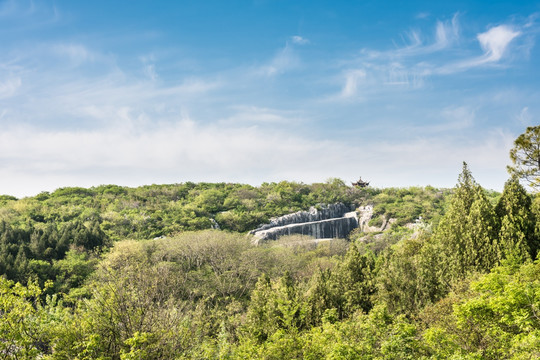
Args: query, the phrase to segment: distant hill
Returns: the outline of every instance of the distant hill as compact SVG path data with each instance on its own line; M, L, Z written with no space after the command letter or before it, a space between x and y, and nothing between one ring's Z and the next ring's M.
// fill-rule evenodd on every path
M43 261L41 264L32 263L34 267L48 267L54 261L63 259L70 248L75 247L86 252L94 252L111 246L113 242L124 239L151 239L188 231L218 228L222 230L245 233L267 222L272 218L323 204L343 203L353 208L364 205L373 206L373 218L371 224L376 226L383 219L392 219L394 228L410 223L421 217L426 221L437 220L443 212L446 196L450 191L427 187L378 189L369 187L361 188L347 185L341 179L331 179L324 183L307 184L284 181L277 183L265 183L257 187L243 184L225 183L188 183L144 186L134 188L106 185L90 188L70 187L41 193L36 196L19 199L9 195L0 196L0 274L7 274L9 278L24 280L29 273L44 271L28 268L30 260Z

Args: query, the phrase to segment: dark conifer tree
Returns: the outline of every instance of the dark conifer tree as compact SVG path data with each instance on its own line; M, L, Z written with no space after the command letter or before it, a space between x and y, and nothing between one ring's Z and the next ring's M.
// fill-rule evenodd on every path
M501 222L499 237L503 256L512 258L518 261L530 260L535 258L538 250L537 240L535 234L535 217L531 209L531 199L517 177L513 177L507 181L502 195L497 205L496 210L498 216Z
M450 202L449 209L442 219L439 227L436 232L435 237L440 244L445 261L447 281L463 279L470 272L478 271L487 272L500 261L500 246L497 239L497 231L498 225L494 210L483 190L475 181L465 162L457 184Z
M493 266L497 265L501 258L499 244L497 237L497 219L493 208L481 187L477 186L474 195L474 201L471 206L466 220L467 228L465 234L465 249L464 258L465 268L485 272L489 271Z
M360 309L367 313L372 307L372 297L376 291L375 278L375 256L371 253L361 254L355 245L351 244L344 261L340 266L337 274L340 282L340 294L343 299L343 308L345 316L352 315L356 310Z
M440 223L435 235L437 240L441 243L441 247L444 253L446 270L445 272L450 279L458 279L463 277L469 269L469 262L467 253L472 251L467 243L468 237L470 241L468 225L468 220L471 207L474 201L476 191L478 186L471 174L466 163L464 161L462 173L458 176L458 183L451 198L449 208Z
M321 324L323 316L326 310L334 308L340 313L342 312L342 298L337 293L336 284L333 280L333 275L330 269L320 270L311 277L310 285L305 295L306 319L307 326L317 326Z
M270 278L264 273L258 280L251 294L251 298L247 312L247 321L244 329L246 336L253 339L257 342L262 343L271 335L269 327L269 303L272 292L272 288Z

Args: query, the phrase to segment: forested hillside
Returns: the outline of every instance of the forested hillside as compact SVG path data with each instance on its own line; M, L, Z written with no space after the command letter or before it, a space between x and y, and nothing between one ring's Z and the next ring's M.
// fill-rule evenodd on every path
M89 189L67 188L25 199L2 196L0 210L0 358L85 359L407 359L523 359L540 358L540 249L540 196L526 191L516 173L508 180L502 193L484 190L476 181L465 162L456 186L450 190L427 188L390 189L356 188L336 179L312 185L287 182L264 184L259 187L236 184L197 184L155 185L138 188L103 186ZM392 218L391 226L383 232L367 233L355 231L347 238L317 243L301 236L289 236L255 246L246 232L274 216L334 202L373 207L372 226Z
M94 258L121 239L149 239L174 235L182 232L218 228L224 231L247 232L273 217L319 205L340 202L357 206L364 203L375 204L375 218L386 217L396 218L401 226L423 215L428 219L439 217L443 209L444 193L433 188L388 189L356 188L347 185L340 179L332 179L324 183L306 185L301 183L285 182L264 184L259 187L240 184L191 183L168 185L154 185L137 188L128 188L112 185L87 189L81 188L63 188L50 193L42 193L34 197L19 199L5 195L0 198L0 274L4 274L10 279L24 282L30 277L37 277L42 283L46 280L64 276L62 268L66 259L75 256L85 259Z

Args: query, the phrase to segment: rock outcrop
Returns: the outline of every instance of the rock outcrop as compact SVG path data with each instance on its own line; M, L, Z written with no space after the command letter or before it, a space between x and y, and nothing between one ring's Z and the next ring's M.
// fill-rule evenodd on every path
M367 206L362 206L358 208L358 214L359 212L358 218L360 230L364 232L377 231L379 230L369 226L369 222L371 219L373 215L373 205L365 205Z
M376 232L381 232L387 230L396 220L392 218L383 217L382 221L382 225L380 227L374 226L370 226L369 222L373 217L373 205L365 205L367 206L362 206L357 209L359 226L360 230L365 233Z
M322 207L320 210L312 206L309 211L301 211L272 219L270 223L262 226L250 232L258 241L263 240L274 240L282 236L287 235L298 234L311 236L316 239L329 238L344 238L354 229L358 227L358 220L355 211L350 211L351 209L344 204L338 203Z

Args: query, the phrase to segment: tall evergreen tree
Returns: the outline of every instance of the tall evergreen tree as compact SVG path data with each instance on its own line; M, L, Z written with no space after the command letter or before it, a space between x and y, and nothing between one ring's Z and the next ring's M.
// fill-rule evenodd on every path
M535 254L536 254L535 259L539 258L538 257L538 253L540 250L540 193L536 193L531 205L531 211L534 218L535 224L534 232L535 244L534 248L536 249Z
M462 278L469 270L467 253L471 251L467 241L470 240L468 224L470 210L473 203L478 186L473 177L466 163L464 161L462 173L458 176L458 183L451 198L448 210L442 219L435 235L437 240L441 243L441 247L444 253L446 272L449 279L453 279Z
M325 311L329 309L336 309L340 315L341 314L343 305L339 291L332 272L330 269L320 269L311 277L308 290L306 292L304 302L305 302L306 324L309 326L318 326L321 324Z
M502 195L496 207L496 211L501 223L499 234L501 249L505 257L512 257L519 261L535 258L538 250L537 240L535 234L535 217L531 209L532 202L530 197L524 188L520 183L518 178L514 176L506 182Z
M486 272L496 265L497 265L500 259L500 253L499 244L497 240L497 220L494 209L485 194L482 188L478 186L475 190L474 195L474 201L471 206L466 221L467 228L464 235L465 239L465 243L464 263L466 268Z
M341 296L343 299L345 316L352 315L358 308L367 313L373 306L372 301L372 297L376 291L375 276L375 256L371 253L361 254L355 244L351 244L350 248L345 257L344 261L339 268L337 275L340 282Z
M457 184L450 202L449 209L442 219L439 227L436 232L435 237L440 244L445 261L447 281L459 280L465 277L468 273L476 271L487 271L497 264L501 257L499 244L497 240L497 234L498 224L493 207L487 198L483 189L475 181L465 162Z
M245 334L256 341L262 343L278 330L282 330L295 332L303 326L304 320L302 305L297 295L296 287L290 274L287 271L279 280L272 281L265 275L260 277L252 293L250 304L247 311L247 321L244 329Z

